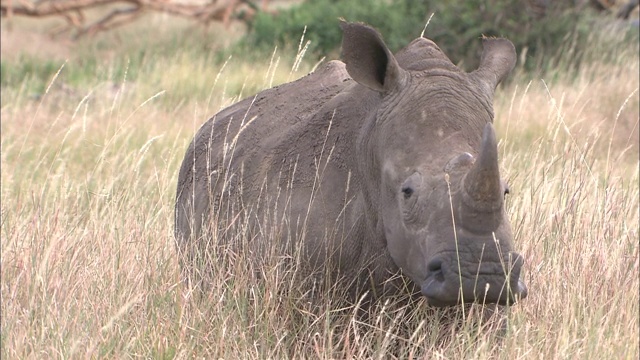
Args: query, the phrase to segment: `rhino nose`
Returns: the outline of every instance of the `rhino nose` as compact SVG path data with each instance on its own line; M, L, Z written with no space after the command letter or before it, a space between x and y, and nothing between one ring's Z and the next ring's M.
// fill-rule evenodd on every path
M508 292L503 287L497 297L485 297L485 303L496 303L500 305L514 305L519 301L527 297L528 293L528 289L523 281L518 278L514 287L512 280L512 285L510 285L510 291ZM481 299L477 300L479 302L483 302Z
M428 269L430 273L430 275L434 277L436 281L443 282L444 280L443 270L442 268L443 264L443 260L439 258L434 258L428 265Z
M456 285L455 279L446 279L450 276L444 277L450 272L445 263L444 260L438 257L433 259L428 263L427 268L429 273L426 279L421 286L421 292L428 300L431 305L438 306L449 306L457 304L459 301L459 281Z
M518 254L512 253L512 257L515 261L508 277L502 270L502 265L489 263L481 264L479 273L459 275L456 261L449 261L440 257L433 258L427 265L428 275L421 285L421 293L426 297L428 302L432 305L440 307L458 305L464 298L464 302L496 303L502 305L513 304L522 299L527 298L528 290L524 282L519 278L523 260Z
M528 291L527 287L523 281L517 277L512 275L509 284L509 290L506 289L506 285L502 287L497 295L497 300L495 294L493 297L489 296L486 297L487 301L485 302L493 302L497 303L501 305L512 305L525 298L528 296Z
M528 295L528 290L526 284L520 278L520 274L524 261L522 256L516 252L512 252L508 255L514 262L510 272L509 287L508 291L501 291L499 303L503 305L508 304L513 304L520 300L525 299ZM505 298L509 300L505 301Z

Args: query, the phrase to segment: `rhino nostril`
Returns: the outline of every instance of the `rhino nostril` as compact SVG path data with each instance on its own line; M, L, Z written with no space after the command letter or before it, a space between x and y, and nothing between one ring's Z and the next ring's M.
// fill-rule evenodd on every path
M428 268L429 271L434 272L441 271L442 263L443 262L439 259L434 259L429 263Z
M428 267L427 267L430 273L437 281L442 282L444 281L444 276L442 268L442 264L443 264L442 260L438 258L436 258L429 262Z

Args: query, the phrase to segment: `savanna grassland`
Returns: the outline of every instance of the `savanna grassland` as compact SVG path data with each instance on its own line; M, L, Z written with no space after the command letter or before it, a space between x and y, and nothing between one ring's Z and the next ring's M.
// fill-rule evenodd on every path
M548 60L549 66L535 74L518 68L496 94L495 107L502 173L511 186L507 204L518 250L526 260L523 275L530 297L504 312L503 332L490 329L474 310L455 315L456 326L443 326L447 311L425 309L425 304L379 304L364 320L352 309L338 309L330 296L312 308L280 291L291 286L278 266L262 270L265 281L257 283L243 266L219 269L220 277L207 297L199 298L182 285L173 237L173 208L178 170L188 144L199 126L218 110L261 89L303 76L314 68L315 62L277 51L271 56L219 52L238 31L213 28L207 34L190 26L155 18L146 20L146 26L134 26L73 43L45 38L33 23L16 21L10 33L3 22L1 125L1 295L2 299L1 358L153 358L174 359L383 358L628 359L639 358L639 180L638 165L639 78L638 42L622 42L615 30L596 31L588 44L567 44L567 51ZM572 63L574 51L588 52L588 62Z

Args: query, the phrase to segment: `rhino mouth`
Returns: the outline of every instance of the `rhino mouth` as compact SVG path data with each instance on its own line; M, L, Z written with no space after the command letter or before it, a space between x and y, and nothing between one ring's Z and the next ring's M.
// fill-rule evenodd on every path
M528 290L525 284L520 278L520 272L523 262L522 257L516 253L511 253L511 258L516 259L505 275L503 264L497 263L486 263L476 266L477 271L470 275L465 274L463 267L461 276L456 261L444 261L442 257L436 257L429 262L427 276L420 285L422 294L426 297L429 304L438 307L456 306L465 303L474 302L484 304L512 305L527 297Z

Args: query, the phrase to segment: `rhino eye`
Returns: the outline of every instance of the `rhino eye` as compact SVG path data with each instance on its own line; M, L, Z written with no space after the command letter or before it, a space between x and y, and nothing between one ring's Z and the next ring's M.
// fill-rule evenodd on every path
M403 194L405 199L407 199L411 197L414 192L413 188L412 188L408 186L403 186L401 190Z
M405 200L407 200L413 196L416 190L419 190L422 180L421 174L419 172L415 172L407 178L401 186L401 191Z
M504 197L506 197L506 195L510 193L510 190L508 185L506 184L505 183L504 190Z

